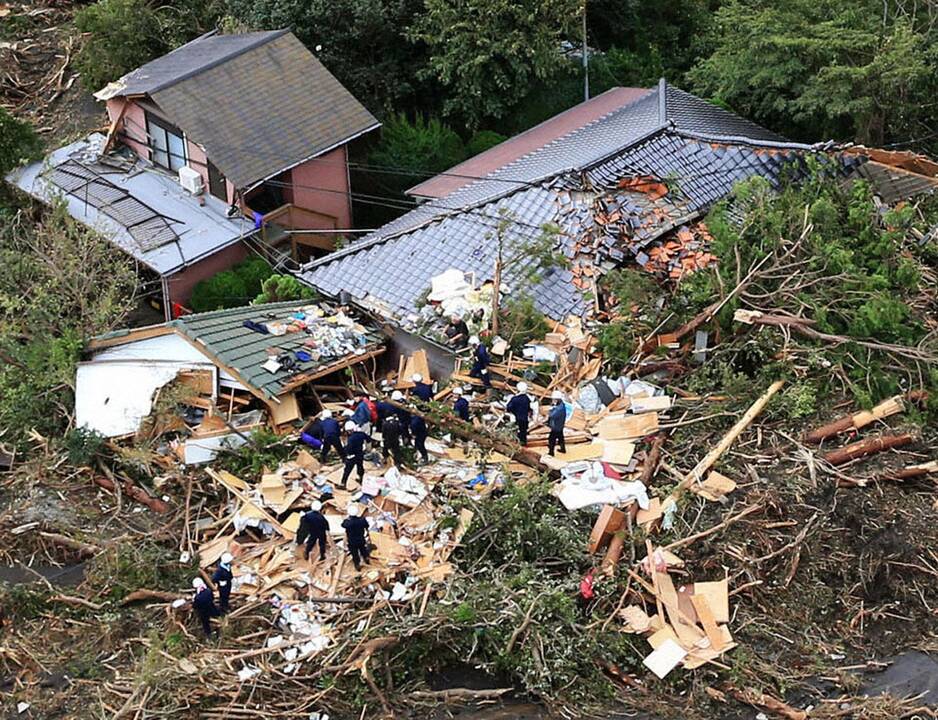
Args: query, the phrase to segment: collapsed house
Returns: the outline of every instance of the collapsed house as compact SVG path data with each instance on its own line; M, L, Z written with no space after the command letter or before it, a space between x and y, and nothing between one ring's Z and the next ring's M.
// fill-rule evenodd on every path
M348 169L348 143L381 125L288 30L230 35L206 34L131 72L95 94L105 102L110 123L106 136L99 132L54 151L47 158L8 175L8 181L44 204L62 200L71 217L99 232L140 263L159 283L158 296L169 320L172 303L185 306L196 283L242 260L254 249L281 263L333 250L338 233L353 226Z
M300 278L331 297L343 291L355 302L392 320L401 328L440 337L427 326L439 325L439 309L432 300L475 292L500 276L502 295L516 294L535 257L499 272L498 235L504 244L524 245L543 235L546 227L554 228L556 250L566 259L566 267L548 268L533 286L520 288L531 296L537 309L553 320L595 315L603 306L597 281L611 269L631 265L643 268L664 281L675 282L715 261L709 250L709 234L701 219L740 182L759 175L777 189L785 179L806 175L810 157L829 165L833 176L870 181L885 202L936 189L936 169L890 153L791 142L732 113L716 107L663 81L646 91L623 89L612 99L602 96L581 106L580 115L566 115L508 141L482 155L411 189L413 195L432 199L361 240L304 266ZM589 103L607 112L595 118ZM485 173L476 179L467 178L473 172ZM575 118L588 121L578 127Z
M384 352L383 338L376 330L327 305L289 301L189 315L162 324L114 332L94 338L87 346L88 360L78 365L76 381L76 424L112 438L134 435L152 412L162 389L175 382L187 388L175 402L189 410L170 430L177 430L187 437L178 454L187 462L205 462L227 443L242 443L247 430L265 424L275 429L287 427L304 416L303 405L319 408L315 382L349 367L370 361Z

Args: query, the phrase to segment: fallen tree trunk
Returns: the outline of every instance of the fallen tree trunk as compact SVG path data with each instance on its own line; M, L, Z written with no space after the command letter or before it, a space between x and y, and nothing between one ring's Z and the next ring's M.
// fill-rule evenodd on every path
M903 396L895 396L884 401L869 411L863 411L842 417L830 423L815 429L805 435L805 442L818 444L823 440L845 432L862 429L876 421L904 411Z
M910 434L901 434L899 435L884 435L862 440L832 451L824 455L822 459L834 466L840 465L855 459L909 444L914 440L914 436Z
M168 504L158 498L154 498L141 488L128 481L117 483L106 477L95 475L92 480L98 485L112 492L116 490L118 485L124 494L147 507L157 513L164 513L168 512L170 508Z
M130 593L121 600L120 604L123 606L136 602L142 601L155 600L166 602L172 602L180 597L178 593L146 589L139 589Z
M80 557L85 558L92 557L101 551L100 547L96 545L79 541L57 533L40 531L39 536L57 545L67 548L76 552Z
M431 699L445 703L449 701L457 701L490 700L497 699L512 691L512 688L481 689L457 688L451 688L449 689L434 691L413 691L410 696L420 699Z

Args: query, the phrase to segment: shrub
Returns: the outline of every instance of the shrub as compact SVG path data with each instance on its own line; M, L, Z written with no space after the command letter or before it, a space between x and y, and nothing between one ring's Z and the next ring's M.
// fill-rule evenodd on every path
M34 159L39 155L42 145L31 125L13 117L0 106L0 175L3 175L25 161Z
M383 127L380 141L368 158L372 164L401 171L400 175L392 174L394 185L403 188L431 174L443 171L462 161L467 153L460 136L437 118L428 118L418 115L412 123L403 113L390 117Z
M485 130L475 133L466 145L466 153L467 157L472 157L481 153L505 141L507 137L497 132L490 130Z
M190 308L196 312L203 312L246 305L253 300L261 293L263 282L272 275L273 271L269 264L261 258L252 257L237 264L230 269L219 273L195 285L189 303Z
M169 50L157 13L143 0L97 0L99 1L78 11L75 16L75 25L81 32L90 34L76 59L76 64L81 73L83 84L91 91L99 89L130 71Z
M519 297L511 297L501 303L500 307L499 334L506 339L515 352L520 352L522 347L529 342L543 338L550 328L544 316L536 307L533 300L530 296L523 295Z
M312 300L318 297L315 290L297 280L294 276L273 274L262 282L262 292L255 298L255 303L268 303L293 300L306 299Z

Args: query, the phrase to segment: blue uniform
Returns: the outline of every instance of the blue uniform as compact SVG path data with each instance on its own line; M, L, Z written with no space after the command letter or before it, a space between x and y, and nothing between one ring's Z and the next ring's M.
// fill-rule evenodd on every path
M335 419L331 418L324 418L321 423L322 435L322 446L321 461L326 463L330 448L334 448L337 452L340 458L344 459L345 454L341 443L340 428L338 423Z
M413 395L424 402L430 402L433 397L433 393L431 385L424 382L417 382L412 391Z
M212 577L212 581L218 589L219 595L219 606L222 613L229 611L229 601L233 576L230 568L220 563Z
M350 420L361 427L371 422L371 414L367 403L363 399L356 407Z
M368 437L363 431L354 431L348 437L345 450L346 454L345 463L345 467L342 479L342 484L345 485L347 480L350 475L353 468L357 469L359 482L363 481L364 471L364 444Z
M469 375L473 378L481 379L486 388L491 388L491 383L489 373L487 369L490 363L490 357L487 349L485 345L481 343L476 346L474 353L474 362Z
M366 563L369 561L370 551L369 543L367 539L368 528L368 524L367 520L361 517L355 517L349 516L342 522L342 526L346 531L347 542L356 570L360 570L360 565L362 558Z
M320 560L325 560L327 535L329 528L329 522L320 511L311 510L302 516L296 538L297 545L303 544L306 540L305 556L307 560L312 549L317 542L320 547Z
M378 417L378 422L381 423L389 417L396 414L396 410L395 406L388 402L384 401L377 401L376 406Z
M195 595L192 602L193 608L199 616L206 637L211 637L211 628L210 619L222 615L215 603L213 594L210 588L204 587Z
M459 397L454 404L454 410L457 416L462 420L467 422L470 421L470 408L469 401L464 397Z
M518 394L510 399L506 407L507 411L514 416L518 429L518 437L519 441L522 445L526 445L531 405L530 398L525 394Z
M563 433L566 419L566 408L564 402L559 402L550 409L548 416L548 425L549 429L548 444L548 449L549 455L553 456L556 445L559 443L561 452L566 453Z
M428 452L425 445L425 441L427 437L428 432L425 420L421 416L414 415L411 420L411 429L414 439L414 444L416 451L420 453L424 462L429 462Z

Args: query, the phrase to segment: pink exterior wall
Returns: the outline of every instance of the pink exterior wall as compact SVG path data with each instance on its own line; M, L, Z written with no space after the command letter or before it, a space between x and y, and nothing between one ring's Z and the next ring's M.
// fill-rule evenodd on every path
M203 185L206 193L210 193L209 177L206 152L201 147L186 137L187 151L187 163L189 167L198 171L202 177ZM225 201L231 204L234 202L234 196L235 190L233 184L226 179L226 196Z
M309 218L309 223L302 226L313 229L350 228L352 224L351 201L349 188L346 146L342 146L320 157L305 162L290 170L292 186L292 201L297 206L335 219L333 223L325 217L318 224L315 218Z
M111 123L120 115L122 107L127 103L127 107L117 128L120 141L129 147L138 155L146 159L151 158L147 141L146 121L144 109L132 100L127 100L122 97L110 98L106 103L107 112Z
M200 281L229 268L247 257L249 251L246 246L238 242L182 270L167 278L169 289L169 303L177 302L186 307L191 295L193 287ZM244 304L250 302L246 300Z

